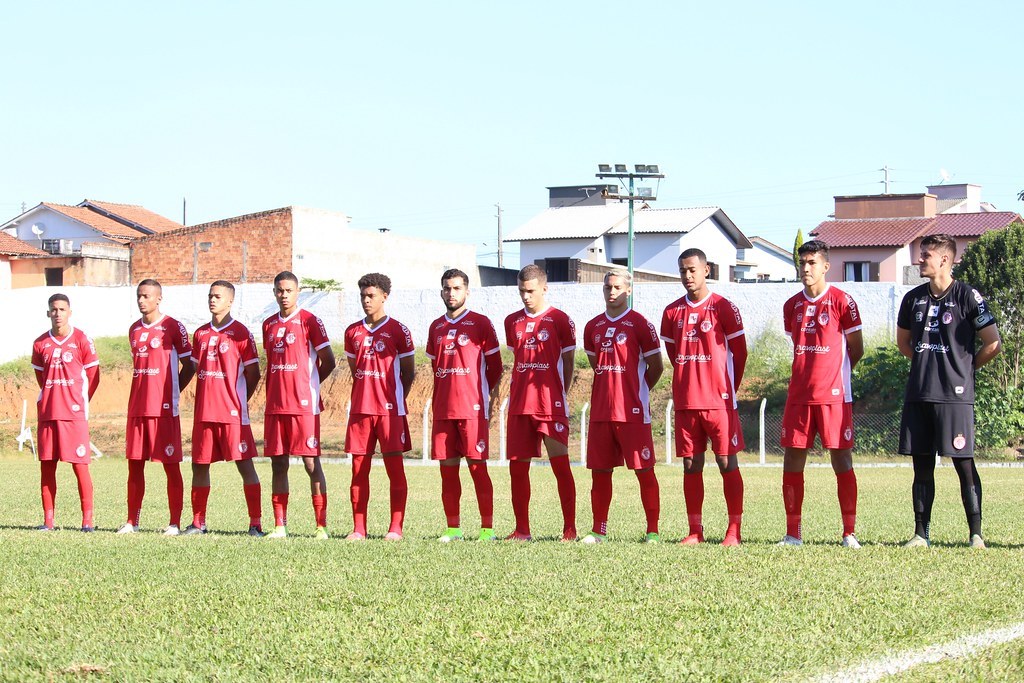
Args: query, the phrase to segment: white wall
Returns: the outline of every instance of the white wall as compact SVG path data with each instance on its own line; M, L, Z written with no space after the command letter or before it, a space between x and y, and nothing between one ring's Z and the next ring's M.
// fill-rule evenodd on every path
M82 241L99 242L113 242L94 230L64 215L46 208L42 209L20 221L13 232L14 236L37 248L41 248L41 240L31 230L32 225L40 223L45 226L41 239L72 239L74 250L80 250ZM8 234L12 233L11 229L7 229Z
M736 265L737 250L736 246L732 241L722 230L716 222L709 218L681 238L680 253L687 248L701 248L707 256L707 260L719 266L719 281L728 282L729 278L729 267ZM678 268L674 265L665 272L678 272Z
M589 247L604 247L611 249L611 245L604 245L602 240L595 240L591 238L583 238L579 239L537 240L531 240L520 242L520 262L521 266L533 263L538 259L555 258L574 258L599 261L611 259L607 252L603 255L589 252Z
M10 260L8 256L0 256L0 289L10 290L12 282Z
M138 317L133 288L66 287L62 288L35 287L16 290L0 290L0 306L10 320L18 321L0 339L0 363L30 354L32 341L50 327L45 314L47 296L61 290L71 298L73 324L92 336L121 336ZM711 288L735 302L743 315L749 344L768 328L782 333L781 309L785 300L801 289L794 283L741 284L724 283ZM840 288L850 293L860 306L867 339L879 337L894 338L896 313L903 294L912 287L885 283L844 283ZM428 324L444 313L439 287L393 290L385 310L409 327L417 345L423 345ZM339 342L346 326L363 316L354 287L343 292L321 293L302 292L300 304L323 318L329 335ZM568 312L581 332L586 322L603 311L601 284L551 283L548 302ZM162 311L181 320L190 331L210 320L206 305L207 285L165 286ZM262 321L277 310L269 284L238 285L232 314L259 337ZM516 287L471 288L470 307L492 318L501 339L504 316L522 308ZM686 293L677 283L649 283L636 286L634 307L658 326L665 306Z
M781 257L775 251L768 249L755 241L752 249L747 249L744 260L758 263L752 270L752 276L756 277L758 274L767 273L771 279L776 280L786 279L793 280L795 276L795 269L792 257Z

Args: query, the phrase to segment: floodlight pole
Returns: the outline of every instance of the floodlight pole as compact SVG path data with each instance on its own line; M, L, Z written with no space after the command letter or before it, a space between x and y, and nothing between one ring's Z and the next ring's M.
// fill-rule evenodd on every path
M628 237L627 268L631 278L634 272L634 179L634 175L630 174L629 179L628 221ZM630 295L630 306L632 306L632 295Z

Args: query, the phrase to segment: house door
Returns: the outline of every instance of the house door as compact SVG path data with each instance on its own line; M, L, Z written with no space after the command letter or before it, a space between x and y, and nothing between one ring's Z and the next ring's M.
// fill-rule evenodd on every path
M45 280L46 286L63 286L63 268L45 268Z

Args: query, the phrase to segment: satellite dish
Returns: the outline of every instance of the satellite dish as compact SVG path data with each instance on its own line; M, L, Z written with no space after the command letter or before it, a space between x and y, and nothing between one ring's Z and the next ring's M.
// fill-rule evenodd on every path
M45 225L42 223L36 223L31 226L31 230L33 234L37 237L41 237L44 233L45 229Z
M940 171L940 184L947 182L951 179L951 175L946 169L942 168Z

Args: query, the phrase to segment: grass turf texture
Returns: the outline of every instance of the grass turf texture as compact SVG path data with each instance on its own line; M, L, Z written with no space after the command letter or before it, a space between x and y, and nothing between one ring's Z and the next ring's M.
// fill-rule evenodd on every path
M444 528L436 467L408 467L410 490L405 542L382 542L387 516L387 480L379 460L373 467L369 542L340 541L350 522L347 466L327 464L332 540L316 543L304 472L293 465L289 531L294 536L284 541L248 538L240 479L231 465L214 466L209 523L215 533L204 537L164 538L154 531L166 523L163 472L150 465L142 533L126 537L109 533L124 521L125 461L105 458L94 464L98 533L29 531L40 519L36 464L8 459L0 486L0 576L0 678L7 680L224 680L228 679L445 680L733 680L802 679L902 650L922 647L1024 619L1024 538L1017 511L1024 470L984 469L988 552L970 552L955 475L948 466L939 471L931 550L907 551L898 547L911 533L910 469L864 469L859 472L861 552L840 549L834 475L826 468L808 469L804 548L775 548L784 528L778 469L746 468L745 546L735 549L640 544L644 530L635 477L617 471L608 543L595 547L554 542L562 530L553 477L546 467L533 468L533 533L543 543L436 543ZM959 672L1010 681L1020 675L1020 643L997 648L935 672L951 679ZM662 487L662 537L673 542L685 534L680 467L657 468ZM721 540L725 516L718 473L705 471L707 538ZM71 468L61 465L57 525L74 530L80 518ZM512 527L507 469L494 467L497 531L507 533ZM474 536L478 520L469 476L463 471L463 529ZM589 473L576 467L581 533L589 527ZM269 515L269 465L260 462L265 515Z

